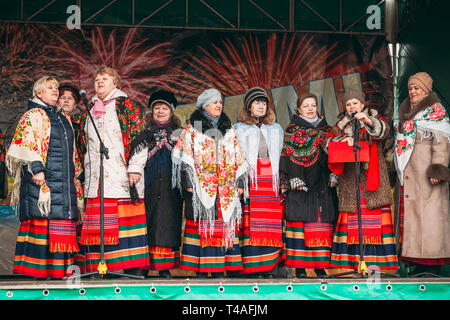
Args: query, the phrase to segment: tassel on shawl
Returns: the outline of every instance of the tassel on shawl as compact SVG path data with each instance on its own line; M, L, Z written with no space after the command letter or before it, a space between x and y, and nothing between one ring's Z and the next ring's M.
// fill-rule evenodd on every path
M15 177L11 193L11 198L10 205L15 215L19 215L20 191L21 181L23 174L23 166L26 166L29 172L33 174L31 170L31 163L8 155L5 160L6 165L11 175ZM50 190L45 182L40 188L38 203L38 207L40 211L41 215L47 217L50 212L51 204Z

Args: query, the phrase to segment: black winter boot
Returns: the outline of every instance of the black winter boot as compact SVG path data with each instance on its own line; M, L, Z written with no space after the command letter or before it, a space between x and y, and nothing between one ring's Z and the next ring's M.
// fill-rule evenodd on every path
M296 268L295 270L295 274L296 278L305 278L307 277L306 270L303 268Z

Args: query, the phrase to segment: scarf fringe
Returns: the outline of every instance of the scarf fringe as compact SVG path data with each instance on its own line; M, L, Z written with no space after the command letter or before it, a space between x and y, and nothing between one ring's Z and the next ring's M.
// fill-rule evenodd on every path
M91 236L90 236L79 242L83 245L100 245L101 243L101 236L99 235ZM115 245L119 244L119 238L116 236L104 236L104 244L107 245Z
M332 240L330 239L315 238L311 239L305 240L305 245L308 247L332 247Z
M10 205L13 209L15 215L17 216L19 213L20 189L21 180L22 172L22 165L27 165L29 171L30 169L31 163L22 160L7 154L5 161L6 166L10 174L14 176L14 180L11 192L11 196Z
M39 197L38 204L38 208L43 216L49 217L48 216L49 212L50 214L51 205L51 201L50 194L48 194L48 199L46 195L45 198L47 199L42 200Z
M193 157L188 157L182 150L174 149L172 155L172 187L182 190L181 181L181 170L186 171L186 176L192 187L192 200L194 219L195 222L204 221L208 221L210 226L209 230L204 229L202 240L207 239L214 239L212 236L214 232L214 221L216 218L216 212L217 194L214 203L210 208L206 208L199 197L200 187L195 180L196 175L193 167L186 162L183 158L186 157L191 160ZM219 246L227 248L233 247L236 228L238 228L242 212L240 201L232 198L231 201L235 201L235 206L228 222L223 221L223 237L219 238L215 237L215 239L222 239L224 240L206 240L213 246ZM245 166L245 176L244 176L247 186L248 184L246 168ZM236 173L236 178L243 174L244 172L238 172L239 170ZM199 225L199 232L202 232Z
M149 253L153 254L162 255L169 255L173 253L172 248L168 247L156 246L150 246L149 249Z
M417 129L417 133L418 131L421 135L421 142L425 139L430 140L436 138L436 142L438 145L440 141L441 135L448 139L449 144L450 142L450 136L448 132L446 132L429 128L425 128L418 126Z
M255 190L258 190L257 171L256 169L251 167L252 166L248 166L248 176L251 178L249 179L252 186ZM272 189L276 194L278 197L279 193L279 186L280 178L278 173L272 175ZM248 183L246 183L244 191L245 193L245 199L249 199L249 194Z
M226 245L226 241L225 239L215 238L203 238L201 242L201 246L202 248L209 247L225 247Z
M382 244L382 237L380 236L363 236L364 240L364 243L367 244L375 245ZM359 244L359 237L357 236L353 237L353 236L351 237L347 237L347 245Z
M49 251L52 253L75 253L80 251L77 243L50 243L49 247Z
M277 247L281 247L283 246L283 242L280 240L274 239L260 238L250 237L249 242L250 245L255 246Z
M26 166L29 173L33 174L31 168L31 161L25 161L10 155L7 155L5 162L9 172L15 177L14 180L11 195L10 205L13 209L15 215L19 214L20 193L20 189L23 172L23 166ZM47 217L50 212L51 206L51 202L50 191L47 185L44 182L44 185L40 187L39 199L37 204L40 212L43 217Z

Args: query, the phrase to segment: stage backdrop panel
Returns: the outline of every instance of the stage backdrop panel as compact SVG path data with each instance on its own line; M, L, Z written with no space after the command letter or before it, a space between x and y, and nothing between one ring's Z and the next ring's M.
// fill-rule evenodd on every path
M388 118L392 117L393 109L392 67L385 38L381 36L360 36L302 33L274 32L233 32L139 28L121 28L95 27L69 30L65 25L23 24L0 23L0 65L2 69L0 85L0 126L9 144L20 116L26 109L27 100L31 98L32 85L40 76L48 74L56 76L62 82L70 82L85 90L90 99L94 94L92 74L99 66L106 65L115 68L121 76L121 88L145 109L150 94L160 88L174 91L180 104L176 112L184 122L192 111L197 97L206 88L215 87L224 95L225 111L235 123L245 93L251 86L260 86L268 91L277 115L277 120L284 128L288 124L299 94L305 91L314 92L319 98L320 110L330 124L334 124L337 116L343 109L340 99L344 91L353 88L363 89L367 96L367 104L377 108Z

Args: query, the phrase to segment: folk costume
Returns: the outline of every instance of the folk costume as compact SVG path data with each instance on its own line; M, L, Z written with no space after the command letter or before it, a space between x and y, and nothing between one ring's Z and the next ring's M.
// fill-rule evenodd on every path
M102 102L96 94L92 99L90 109L101 138L109 152L109 159L104 158L104 257L108 270L113 271L128 268L148 267L149 257L146 223L145 206L143 201L134 201L144 198L144 178L136 184L136 188L130 188L128 177L128 162L132 139L139 133L145 129L145 120L137 104L122 91L115 87ZM77 146L85 168L84 185L84 192L86 200L86 207L81 234L80 242L85 256L84 272L93 272L97 271L100 254L100 210L99 181L100 159L99 140L88 114L85 110L77 118ZM136 162L146 163L146 155L142 153L140 159L135 159ZM141 176L145 175L142 170Z
M73 179L81 174L81 166L76 152L74 135L69 116L64 115L57 107L45 103L36 97L28 102L28 111L21 117L6 157L6 163L9 171L15 178L11 198L11 205L19 215L20 225L14 260L13 272L39 278L62 278L71 275L70 267L74 264L74 254L79 251L76 236L76 223L78 219L77 192ZM32 176L43 171L45 175L45 183L41 186L36 185L32 180Z
M240 230L240 244L244 270L241 272L246 274L251 273L272 271L281 260L283 244L282 235L282 225L283 207L279 189L279 162L283 138L283 131L280 125L275 122L275 112L267 105L266 116L259 118L255 117L250 110L252 102L258 99L263 99L268 103L269 99L263 88L255 87L249 90L244 99L244 105L241 109L238 116L238 122L234 125L240 144L243 148L248 166L248 177L249 185L245 186L245 199L242 203L243 211L243 218Z
M337 218L337 198L335 189L328 186L331 176L328 167L327 155L324 151L325 141L325 136L331 131L324 118L307 119L296 113L292 117L291 121L285 131L284 140L280 163L280 172L283 188L289 190L285 193L286 253L285 265L288 267L297 268L296 274L306 273L304 269L316 269L317 274L323 275L324 271L320 269L329 269L331 246L332 248L334 226ZM297 190L297 186L302 186L302 190Z
M340 268L357 269L359 262L359 241L363 241L364 247L364 259L368 267L377 267L381 269L398 269L398 261L395 249L395 242L391 211L392 198L386 164L382 151L382 141L388 136L389 128L386 120L380 116L375 109L364 107L363 111L372 122L374 126L370 126L359 120L360 125L360 141L369 141L369 162L360 162L360 183L356 186L355 177L355 164L351 162L329 164L331 171L339 176L337 191L339 202L339 215L335 231L331 253L330 267ZM335 125L327 136L327 141L339 142L348 137L353 137L352 118L346 113L340 117ZM359 239L356 188L360 188L360 204L362 221L363 239ZM360 97L363 93L350 91L344 95L343 103L355 97L363 103L365 99Z
M173 113L177 103L173 93L161 90L152 94L149 101L149 111L147 119L148 128L142 132L134 139L131 147L130 156L129 172L144 172L143 178L145 182L144 200L147 218L147 227L150 255L150 270L160 270L160 276L170 277L170 273L166 272L163 276L161 271L167 271L178 267L180 260L181 235L183 202L181 196L180 190L172 187L172 166L171 153L177 139L172 134L181 127L180 119L173 115L168 123L160 124L152 116L153 105L157 102L162 102L171 107ZM142 164L146 167L141 168L142 162L135 163L136 155L144 153L147 161Z
M242 212L236 186L238 178L245 176L247 168L245 161L245 156L230 120L223 111L220 116L213 118L202 109L212 102L221 99L221 95L216 89L208 89L197 98L197 108L191 115L187 125L182 132L172 153L173 171L173 185L182 190L185 201L185 227L180 266L181 269L205 273L209 272L220 273L226 271L238 271L242 269L242 261L237 231ZM193 192L188 192L185 188L192 188Z
M396 188L396 200L399 205L396 214L396 225L397 237L401 246L401 260L408 265L413 264L417 265L416 269L434 268L435 273L439 273L439 265L450 264L450 228L449 201L449 186L450 174L448 169L450 132L449 116L436 94L432 90L432 79L428 74L421 72L410 77L409 84L416 84L425 91L426 97L414 105L407 97L400 106L395 139L395 162L398 175L398 182ZM430 182L430 178L438 178L441 182L433 186Z

